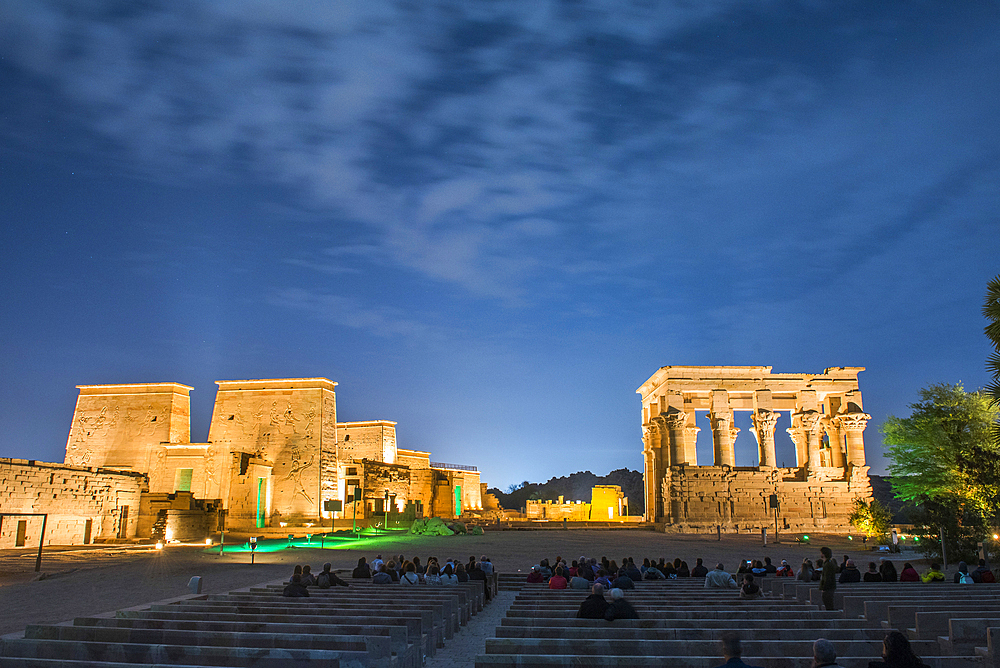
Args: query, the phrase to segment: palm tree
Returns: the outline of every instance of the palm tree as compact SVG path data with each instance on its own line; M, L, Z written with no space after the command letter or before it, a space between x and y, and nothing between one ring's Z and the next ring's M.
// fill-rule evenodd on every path
M985 329L986 336L993 342L995 350L989 357L986 364L987 369L993 376L993 381L985 389L992 397L995 403L1000 406L1000 274L989 282L983 308L983 314L989 322ZM1000 447L1000 421L994 427L994 437L996 444Z

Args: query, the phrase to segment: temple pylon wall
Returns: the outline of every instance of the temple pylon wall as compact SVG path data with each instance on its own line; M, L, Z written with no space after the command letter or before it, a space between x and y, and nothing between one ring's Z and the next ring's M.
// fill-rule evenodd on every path
M779 528L809 530L846 528L855 500L871 498L863 434L870 416L864 412L858 377L863 367L833 367L820 374L775 374L766 366L728 367L663 366L636 391L642 398L643 451L645 470L646 521L681 527L739 527L773 526L776 518L772 501L776 498ZM734 426L736 412L749 412L752 433L757 443L758 467L736 467L735 442L740 430ZM795 447L795 467L778 467L775 451L775 432L781 414L788 413L791 426L786 430ZM707 414L703 426L712 432L713 462L697 462L696 444L701 427L694 422L699 411Z

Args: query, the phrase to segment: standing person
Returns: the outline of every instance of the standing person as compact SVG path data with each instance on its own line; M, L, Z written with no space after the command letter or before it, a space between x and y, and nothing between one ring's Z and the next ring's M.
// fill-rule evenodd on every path
M820 549L824 559L823 568L820 578L819 588L822 593L822 599L826 610L835 610L834 603L834 595L837 584L837 565L832 556L832 550L825 546Z

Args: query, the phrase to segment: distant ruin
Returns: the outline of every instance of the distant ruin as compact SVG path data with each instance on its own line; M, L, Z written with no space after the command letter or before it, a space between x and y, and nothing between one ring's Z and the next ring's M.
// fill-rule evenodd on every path
M856 499L872 498L865 455L863 433L870 416L864 412L857 376L863 367L838 367L826 369L823 374L771 374L772 367L758 366L724 367L663 366L636 391L641 395L645 477L646 520L679 529L750 528L773 526L792 530L845 529ZM740 430L734 427L734 411L749 411L760 464L754 467L736 467L734 443ZM796 447L796 466L777 467L774 434L781 411L789 411L791 426L786 430ZM696 450L699 412L703 412L705 426L711 428L714 457L711 465L698 465Z

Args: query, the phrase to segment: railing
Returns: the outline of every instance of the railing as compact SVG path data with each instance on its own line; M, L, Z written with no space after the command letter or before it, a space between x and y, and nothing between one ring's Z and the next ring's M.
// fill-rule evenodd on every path
M430 467L433 468L449 469L474 472L478 472L478 468L474 466L459 465L446 463L430 462Z

